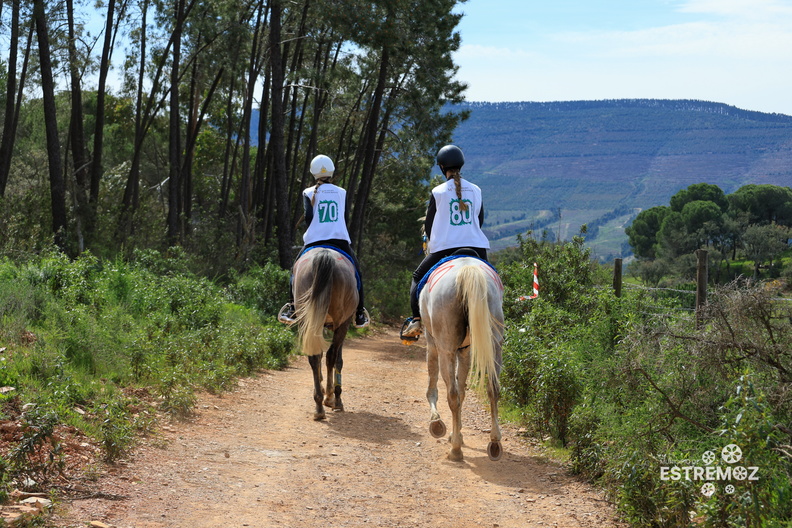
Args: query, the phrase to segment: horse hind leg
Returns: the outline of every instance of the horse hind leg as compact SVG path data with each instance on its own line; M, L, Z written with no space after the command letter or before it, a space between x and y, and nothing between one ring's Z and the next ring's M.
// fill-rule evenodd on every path
M448 458L455 461L463 461L462 446L464 445L463 436L461 432L462 426L462 408L465 398L467 386L467 379L470 368L470 358L469 349L460 349L448 355L454 358L450 361L449 376L453 381L449 388L449 394L448 396L449 406L452 412L452 432L450 439L452 447Z
M427 397L430 407L430 423L429 427L430 433L434 438L440 438L445 436L446 432L446 427L441 419L437 408L438 392L437 383L438 385L439 367L437 350L429 335L427 335L427 365L429 377L429 383L427 391Z
M345 324L338 328L334 331L333 340L327 354L327 367L328 377L325 395L324 405L338 411L344 411L344 406L341 398L342 388L342 379L343 357L342 352L343 348L343 344L349 325Z
M313 355L308 357L312 371L314 383L314 399L316 406L313 419L318 421L325 419L325 411L322 402L322 375L321 354L319 355Z
M457 382L456 365L457 362L453 352L446 352L441 356L440 365L440 370L447 388L447 396L448 404L452 414L452 430L449 440L451 447L448 458L453 461L459 461L463 460L462 448L463 442L463 437L461 431L461 412L462 396L460 393L460 387Z
M330 365L330 359L328 356L328 372L332 371L333 383L328 383L326 395L324 404L335 411L344 412L344 406L341 398L342 388L342 370L343 364L342 351L342 347L337 347L333 346L334 352L334 360L332 370Z
M327 352L326 363L327 377L326 382L326 386L324 390L324 406L331 408L334 408L336 404L335 393L336 376L340 377L340 373L335 372L336 353L335 346L331 345Z
M490 441L487 447L487 453L490 460L495 461L500 459L503 452L501 442L501 432L499 426L499 420L498 405L500 390L497 380L488 384L488 397L490 402L491 416L492 424L491 422Z

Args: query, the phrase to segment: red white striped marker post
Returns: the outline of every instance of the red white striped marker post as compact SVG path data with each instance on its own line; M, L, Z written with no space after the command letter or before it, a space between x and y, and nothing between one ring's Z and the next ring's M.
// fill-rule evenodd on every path
M533 294L530 296L520 296L517 300L522 301L537 298L539 293L538 271L538 267L537 263L534 263L533 282Z

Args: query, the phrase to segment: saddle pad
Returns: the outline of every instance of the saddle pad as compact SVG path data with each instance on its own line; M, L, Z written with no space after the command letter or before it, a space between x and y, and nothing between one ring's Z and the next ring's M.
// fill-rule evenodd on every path
M333 250L339 253L348 259L352 266L355 271L355 275L357 286L358 292L361 288L361 278L359 274L353 258L348 254L342 250L337 247L329 245L315 245L304 249L297 258L299 259L303 255L309 251L316 248L324 248Z
M416 297L420 297L421 292L432 273L438 268L447 262L453 260L460 258L474 258L479 261L485 263L497 274L496 268L490 263L485 260L478 257L464 254L458 255L451 255L443 258L436 264L429 269L416 286Z

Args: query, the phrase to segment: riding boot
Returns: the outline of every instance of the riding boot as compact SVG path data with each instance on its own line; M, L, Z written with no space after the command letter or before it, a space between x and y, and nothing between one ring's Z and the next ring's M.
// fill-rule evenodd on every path
M354 322L354 328L363 328L368 326L370 322L370 318L368 313L366 309L362 308L357 311Z

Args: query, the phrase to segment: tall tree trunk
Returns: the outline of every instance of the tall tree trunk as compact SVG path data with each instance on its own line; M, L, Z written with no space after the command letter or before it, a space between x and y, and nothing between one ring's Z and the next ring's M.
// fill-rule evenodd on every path
M139 188L142 147L145 132L143 122L143 94L145 77L147 50L147 19L149 0L143 0L141 11L140 61L138 72L135 109L134 151L122 201L121 212L118 229L119 239L122 243L134 232L134 216L139 206Z
M270 86L270 77L269 68L265 67L264 78L262 93L260 100L258 127L257 134L258 138L257 153L254 167L253 178L253 202L256 212L257 217L261 222L266 241L268 225L267 219L269 217L266 197L268 187L266 178L267 170L266 156L267 150L266 145L267 123L269 108Z
M236 77L232 75L226 103L226 133L225 150L223 158L224 167L221 183L221 194L218 206L218 219L221 221L225 219L227 213L230 196L230 190L233 183L231 164L231 155L235 137L234 130L234 108L233 104L235 92L236 81Z
M192 163L194 159L197 140L209 106L212 100L218 85L224 73L224 68L221 68L217 73L208 93L201 106L200 111L195 118L191 118L190 128L190 132L188 136L184 154L183 174L186 174L184 189L184 206L186 226L187 231L184 233L189 233L190 222L192 214L192 197L193 193L192 178ZM196 94L194 105L198 106L197 96Z
M181 202L181 139L179 103L179 70L181 58L181 38L184 19L184 0L176 0L175 13L175 23L172 36L173 49L172 54L169 118L169 163L167 237L169 245L175 245L179 243L182 234L180 228Z
M4 196L10 170L11 158L15 137L15 130L14 123L17 110L15 105L17 66L19 27L20 0L14 0L12 4L10 44L9 45L8 70L6 92L6 99L2 139L0 143L0 197Z
M303 152L300 148L302 125L304 121L309 94L306 90L301 108L298 104L299 98L299 89L295 82L289 82L286 86L284 97L284 104L291 100L289 112L288 136L285 147L286 171L290 174L288 195L293 204L297 202L302 188L299 184L302 175L296 172L299 155ZM299 27L294 38L289 40L295 42L294 51L291 55L288 78L296 81L298 77L298 70L303 65L305 33L309 8L312 3L308 0L304 0ZM288 45L284 45L283 62L286 64ZM302 208L298 205L294 211L298 211ZM295 193L293 187L298 186ZM299 119L297 115L299 110Z
M243 255L246 255L254 240L255 221L251 212L252 200L250 142L250 122L254 97L254 93L259 71L258 62L259 47L262 31L263 2L258 2L255 27L248 66L248 71L243 110L242 133L242 148L241 171L239 201L239 216L237 228L237 243Z
M73 0L66 0L67 14L69 66L71 94L70 92L71 104L70 143L75 181L76 221L77 251L81 254L85 249L87 231L90 231L89 222L88 198L89 186L89 164L86 152L82 103L82 92L76 44L76 36L74 22Z
M192 63L189 93L189 104L185 134L185 146L181 170L182 188L181 192L182 202L181 207L182 213L180 229L184 237L189 236L192 213L193 174L193 153L192 148L195 144L198 132L199 97L198 90L198 70L199 62L196 58Z
M366 127L363 156L363 166L361 174L360 186L357 192L354 210L351 221L351 228L355 250L359 253L362 245L363 220L371 187L375 165L377 133L379 129L379 116L386 84L389 65L389 47L383 46L379 75L371 105L371 110Z
M289 208L284 140L283 94L284 71L281 50L281 0L271 0L270 43L270 55L272 78L272 127L270 141L274 163L273 168L273 173L277 206L276 225L278 236L278 247L279 261L282 268L287 269L291 267L292 261L291 247L293 239L289 219Z
M115 0L108 0L106 14L105 34L99 71L93 146L93 157L90 170L89 215L88 237L92 237L96 218L100 184L103 168L103 145L105 118L106 83L111 61L114 37Z
M330 55L332 51L332 44L328 42L325 50L320 44L317 48L313 68L318 72L313 84L318 88L314 91L314 103L313 114L307 148L305 150L305 157L300 172L298 191L306 187L311 159L317 152L318 137L322 112L329 97L329 91L319 88L322 84L321 80L327 75L327 71L335 67L340 47L336 49L336 53L331 62ZM302 206L300 200L301 193L297 192L297 204L292 214L292 225L296 228L299 217L302 213ZM337 169L340 161L336 155L332 155ZM297 157L296 152L294 166L297 167ZM302 114L307 113L303 110Z
M67 219L64 181L60 153L61 149L59 140L54 88L48 28L45 11L44 0L34 0L34 18L38 37L45 124L49 171L52 223L55 244L63 251L66 252L66 241Z

